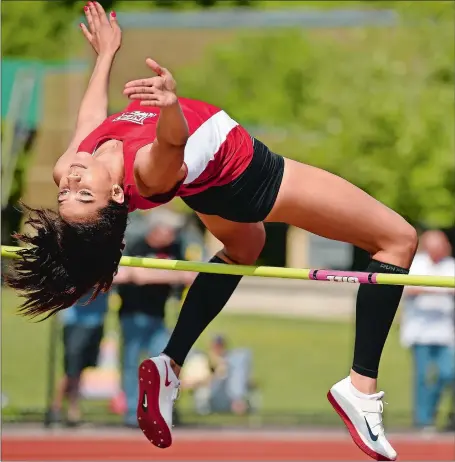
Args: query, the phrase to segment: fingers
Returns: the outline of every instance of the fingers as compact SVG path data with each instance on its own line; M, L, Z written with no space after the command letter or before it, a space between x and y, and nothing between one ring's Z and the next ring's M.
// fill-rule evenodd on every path
M89 9L92 17L94 30L99 30L99 29L101 25L101 21L99 16L98 11L95 5L95 3L91 2L89 2Z
M100 3L98 2L93 2L94 6L98 16L100 23L106 24L109 22L106 14L104 9Z
M129 87L124 89L123 94L132 100L155 101L163 98L163 93L161 89L156 87L152 85L153 86L141 86Z
M164 76L168 74L170 73L166 69L162 67L155 61L150 58L147 58L146 60L146 64L159 76Z
M139 79L141 80L136 80L128 82L125 85L125 89L130 88L142 86L146 86L148 85L148 81L152 80L150 79Z
M92 35L98 30L101 25L111 24L115 23L117 28L119 27L116 20L116 16L115 12L111 12L108 20L107 16L103 7L99 2L90 2L84 7L85 14L89 25L89 30Z
M86 15L87 21L89 28L90 33L93 34L95 33L95 27L93 18L92 11L89 5L88 5L84 7L85 15Z
M109 16L109 20L110 24L113 29L120 29L117 19L117 17L115 11L112 11Z
M154 77L150 78L142 79L131 81L125 84L125 89L127 88L140 87L146 87L162 85L162 79L158 77Z
M84 23L81 23L80 26L83 33L83 34L89 42L91 42L93 37L92 35L87 28Z
M161 94L151 93L135 93L130 95L129 94L129 99L133 100L150 101L156 101L163 98Z
M144 94L148 93L151 94L155 93L157 89L153 86L138 86L134 87L125 88L122 94L129 96L135 94Z
M140 102L140 106L147 106L156 107L161 106L160 102L156 100L157 101L142 101Z

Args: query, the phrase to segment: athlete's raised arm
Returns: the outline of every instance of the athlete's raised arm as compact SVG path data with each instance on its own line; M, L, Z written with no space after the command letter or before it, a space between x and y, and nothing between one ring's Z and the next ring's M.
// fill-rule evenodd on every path
M84 8L88 25L81 24L82 32L98 56L86 91L80 105L74 135L67 150L58 160L54 168L54 181L58 184L62 171L66 170L67 166L82 140L92 131L106 119L108 108L108 90L110 73L115 56L121 45L121 31L116 19L115 13L111 12L108 18L102 6L97 2L90 2Z
M133 100L141 100L140 105L161 107L156 129L156 138L151 146L140 149L136 156L134 168L137 185L139 192L146 197L169 191L175 184L183 179L186 174L186 168L184 164L184 149L189 137L188 125L178 100L176 92L176 83L170 72L151 59L147 59L145 63L158 75L154 77L132 81L125 85L124 94Z

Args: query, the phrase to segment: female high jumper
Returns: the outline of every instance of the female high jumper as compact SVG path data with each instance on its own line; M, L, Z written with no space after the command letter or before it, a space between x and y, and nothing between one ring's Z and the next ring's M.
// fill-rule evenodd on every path
M124 111L108 117L108 86L111 67L121 43L121 31L113 11L108 17L99 3L89 3L85 8L88 26L81 24L83 33L98 55L90 81L79 110L74 136L67 150L58 160L52 175L58 187L58 213L42 209L29 209L28 223L35 231L31 234L19 234L15 237L29 246L19 251L21 258L14 262L7 283L27 297L20 310L28 315L53 314L72 305L89 291L95 295L110 288L121 257L128 213L136 209L151 209L179 197L194 210L211 233L223 243L224 248L209 261L215 263L253 265L265 243L264 222L279 222L298 227L324 237L353 244L370 252L369 281L374 283L375 272L407 274L417 247L416 231L402 217L345 180L323 170L285 158L272 152L221 109L204 102L177 97L175 79L169 71L150 59L145 62L156 76L128 82L123 93L132 101ZM347 427L355 443L367 454L376 460L395 460L397 455L385 436L382 418L384 393L376 391L380 358L403 291L403 286L361 284L357 295L355 341L352 367L348 376L334 385L328 392L328 399ZM162 355L145 360L139 367L138 422L146 437L156 446L164 448L172 444L172 409L179 387L179 371L190 349L203 331L224 307L241 280L241 276L200 273L190 288L171 338ZM302 352L297 350L293 361L297 363Z

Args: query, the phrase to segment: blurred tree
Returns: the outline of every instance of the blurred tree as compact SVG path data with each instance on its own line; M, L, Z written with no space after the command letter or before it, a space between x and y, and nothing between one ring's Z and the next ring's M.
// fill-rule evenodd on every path
M235 2L234 2L236 6L245 7L250 7L254 6L254 5L251 0L235 0Z
M215 6L217 2L217 0L195 0L195 2L197 5L205 8Z
M454 59L453 22L449 21L414 23L386 29L373 28L327 31L304 34L300 31L269 32L259 35L245 35L234 42L214 50L200 67L204 72L194 73L193 69L178 75L180 87L186 96L209 101L224 108L242 123L254 127L264 127L266 133L262 137L272 148L290 157L319 166L340 175L356 184L413 221L433 225L450 225L455 217L453 202L455 191L453 63Z
M85 4L80 1L81 0L60 0L64 5L72 9L75 5L79 10ZM116 2L116 0L99 0L105 10L110 10L112 7ZM86 4L87 2L90 0L87 0Z
M164 8L174 8L178 6L179 1L177 0L154 0L154 2L157 7Z
M74 53L71 30L74 32L74 22L77 16L75 10L76 6L60 1L53 2L43 1L19 1L17 2L5 2L2 6L2 26L1 30L2 40L2 56L9 57L31 58L49 60L58 60ZM76 5L78 11L80 5Z
M391 29L366 29L327 31L312 34L311 42L298 32L286 33L266 32L263 37L245 38L214 52L208 59L204 71L178 77L187 94L222 105L245 124L265 126L270 132L267 138L275 137L273 147L287 155L315 164L344 176L414 220L426 221L432 225L444 225L454 218L453 197L455 191L453 113L453 1L365 1L297 2L256 0L254 8L381 8L394 9L404 16L403 26ZM75 46L81 46L80 33L73 23L81 14L82 2L74 0L46 1L30 1L4 2L2 6L2 56L54 60L75 56ZM200 6L195 1L182 3L177 0L150 0L146 2L101 0L106 8L117 5L124 11L162 6L183 5ZM229 5L246 4L246 0L232 0ZM285 138L273 134L282 132L285 126ZM226 2L217 2L214 7L222 7ZM281 130L272 133L272 126Z
M72 39L79 33L74 27L74 22L81 15L83 3L79 0L57 0L53 1L37 0L3 2L2 11L2 55L8 57L19 56L23 58L53 59L57 60L68 55L74 55L74 45L80 43ZM159 8L194 8L211 6L216 8L229 6L247 6L262 9L316 8L325 9L352 8L356 9L375 8L392 9L410 18L417 19L425 18L434 21L443 18L453 21L454 9L454 3L449 1L422 1L418 2L401 0L387 1L366 0L362 1L345 0L325 2L308 0L304 1L236 0L227 1L207 0L149 0L145 1L123 0L101 0L102 5L108 10L118 6L123 11Z

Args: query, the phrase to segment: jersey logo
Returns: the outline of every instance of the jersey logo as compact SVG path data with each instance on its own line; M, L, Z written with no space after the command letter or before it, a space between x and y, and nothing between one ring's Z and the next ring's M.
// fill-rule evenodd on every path
M134 112L129 112L123 113L118 117L114 119L113 118L113 122L120 121L126 121L134 123L141 125L143 125L145 120L151 118L155 117L158 115L154 113L153 113L138 111L132 111Z

